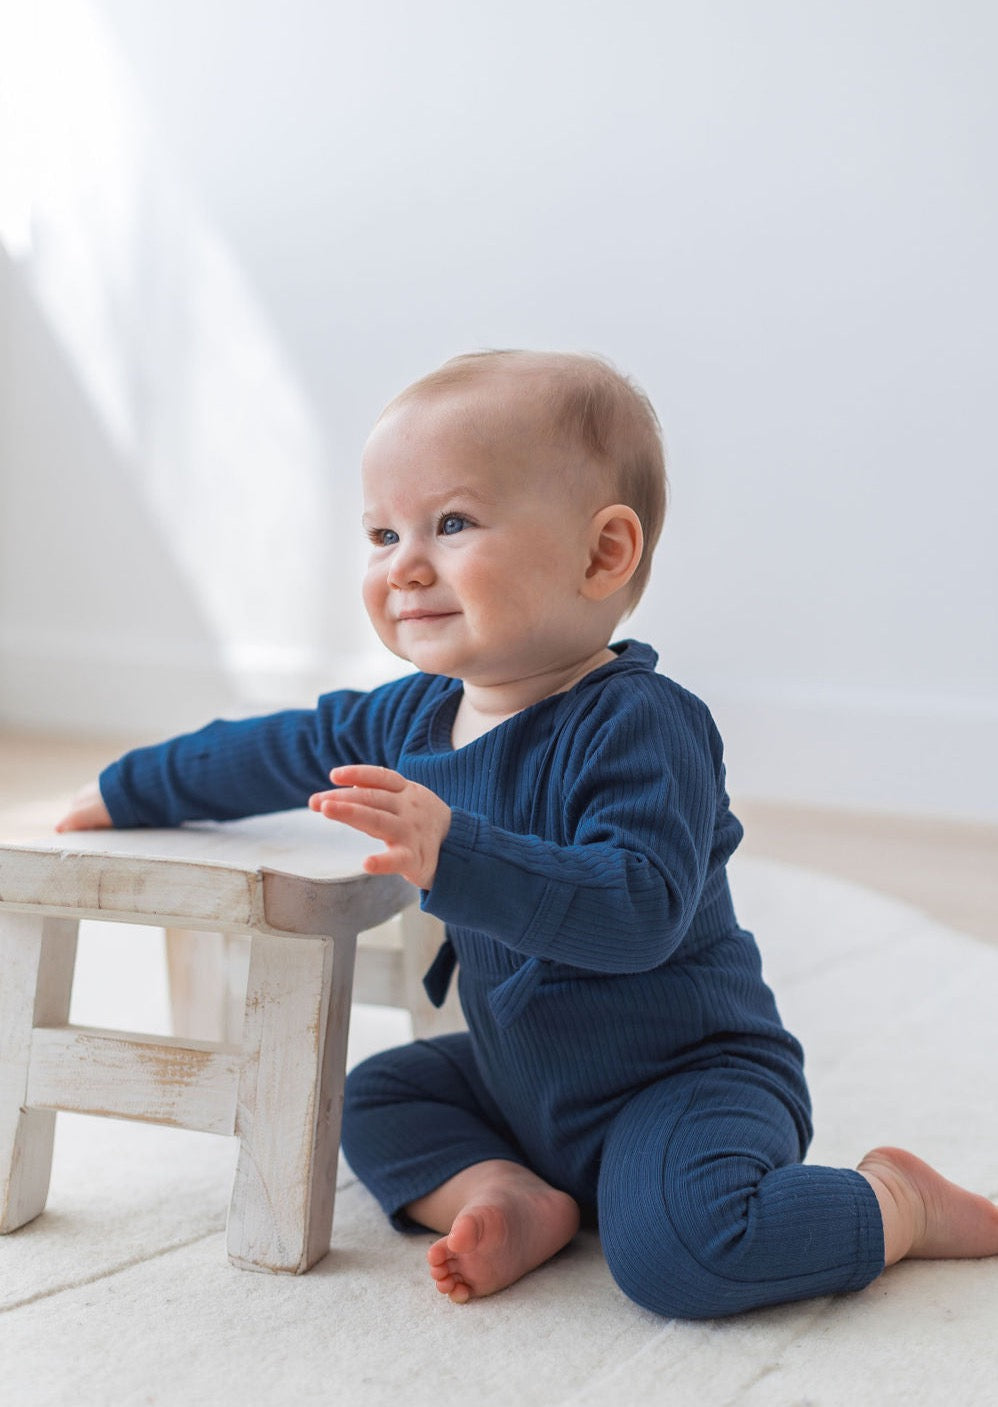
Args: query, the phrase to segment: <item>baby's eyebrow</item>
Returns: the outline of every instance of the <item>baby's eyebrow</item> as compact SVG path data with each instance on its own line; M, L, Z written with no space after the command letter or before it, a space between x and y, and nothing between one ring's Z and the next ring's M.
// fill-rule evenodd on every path
M428 501L433 507L443 507L457 499L472 500L488 505L494 504L496 500L493 496L473 487L462 485L457 485Z

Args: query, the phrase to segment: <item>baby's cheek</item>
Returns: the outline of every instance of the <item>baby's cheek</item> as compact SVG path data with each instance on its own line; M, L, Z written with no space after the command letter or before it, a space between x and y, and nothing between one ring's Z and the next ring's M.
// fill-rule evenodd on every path
M384 618L384 611L387 589L383 579L383 573L377 574L372 570L365 575L362 585L362 597L365 608L374 625L378 629Z

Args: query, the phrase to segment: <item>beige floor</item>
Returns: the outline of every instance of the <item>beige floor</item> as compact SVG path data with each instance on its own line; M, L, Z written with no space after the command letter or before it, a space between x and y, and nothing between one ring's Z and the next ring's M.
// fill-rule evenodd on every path
M998 944L998 825L919 817L803 808L767 802L739 801L735 807L746 828L744 853L784 861L853 881L913 904L948 926Z
M813 809L735 798L735 808L746 826L745 854L781 860L851 880L912 903L946 924L998 944L998 826L927 818ZM58 815L64 800L135 740L121 739L98 741L0 732L0 829L8 835L22 827L46 827Z

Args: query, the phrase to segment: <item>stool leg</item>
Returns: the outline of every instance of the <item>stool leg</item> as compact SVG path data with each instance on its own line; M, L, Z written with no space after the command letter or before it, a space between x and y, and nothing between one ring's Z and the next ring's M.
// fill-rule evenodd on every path
M249 942L245 935L204 932L170 928L165 931L172 1032L176 1036L236 1045L241 1042Z
M12 1232L44 1211L49 1186L55 1123L55 1111L26 1109L32 1031L35 1026L64 1026L68 1019L78 928L76 921L16 913L0 914L0 1150L0 1233Z
M300 1274L327 1253L330 1241L356 938L293 938L253 934L243 1033L243 1064L238 1093L236 1129L240 1147L228 1224L228 1250L231 1261L242 1268Z

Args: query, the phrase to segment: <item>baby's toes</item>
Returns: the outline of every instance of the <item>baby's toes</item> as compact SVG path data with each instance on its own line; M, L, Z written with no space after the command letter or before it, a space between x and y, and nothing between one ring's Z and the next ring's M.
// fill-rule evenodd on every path
M447 1238L443 1237L431 1244L426 1253L427 1259L432 1272L435 1268L445 1266L451 1261L451 1252L448 1246Z

